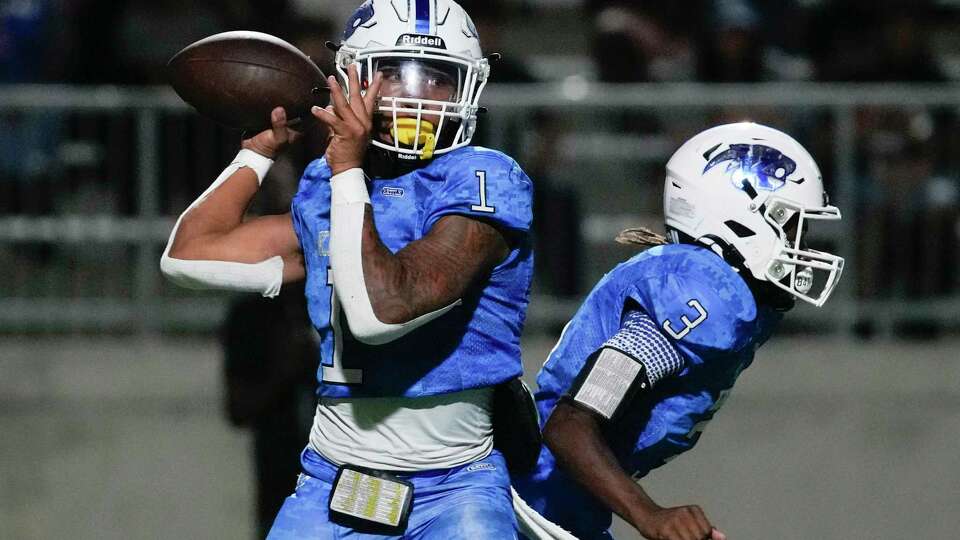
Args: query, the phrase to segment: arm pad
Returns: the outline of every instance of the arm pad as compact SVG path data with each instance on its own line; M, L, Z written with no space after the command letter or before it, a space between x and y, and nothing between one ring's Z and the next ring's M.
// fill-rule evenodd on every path
M444 314L458 304L460 300L437 310L420 316L404 323L390 324L381 322L374 313L364 280L361 247L365 208L370 202L362 169L353 168L331 177L330 260L334 288L347 319L350 330L355 338L366 344L377 345L392 341Z
M162 273L173 282L184 287L198 289L214 288L246 292L259 292L266 297L273 297L278 294L282 284L283 268L283 260L279 255L258 263L244 263L225 261L188 260L171 258L169 254L183 217L206 200L212 192L225 182L235 172L243 167L250 167L256 174L260 184L273 162L273 161L250 150L242 149L233 161L217 178L179 217L171 233L160 263Z
M684 365L683 358L672 343L664 336L651 318L644 311L632 310L626 313L619 331L590 356L565 397L577 405L597 413L605 420L610 420L618 416L635 394L649 391L657 382L680 371Z

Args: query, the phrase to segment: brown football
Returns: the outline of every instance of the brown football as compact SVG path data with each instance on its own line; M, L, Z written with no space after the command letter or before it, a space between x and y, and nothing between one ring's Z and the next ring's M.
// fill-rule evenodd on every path
M328 90L324 75L312 60L291 44L272 35L250 31L231 31L210 36L188 46L175 55L168 63L168 75L170 83L180 97L195 108L199 113L227 126L257 132L270 126L270 112L277 106L283 106L291 123L311 118L309 110L312 105L325 106L328 101Z

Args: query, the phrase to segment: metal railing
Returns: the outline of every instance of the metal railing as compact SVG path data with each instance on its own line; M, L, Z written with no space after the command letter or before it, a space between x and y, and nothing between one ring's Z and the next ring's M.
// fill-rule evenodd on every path
M161 145L163 121L170 116L193 117L189 107L167 88L86 88L30 85L0 87L0 118L34 113L124 115L132 119L132 209L84 216L55 210L41 215L0 211L0 251L14 252L29 245L77 246L88 251L107 244L131 247L132 255L123 261L131 286L119 295L21 294L23 289L9 290L0 297L0 330L86 329L148 332L171 328L210 329L220 322L226 297L222 295L167 294L159 276L158 257L179 207L165 211ZM632 113L651 113L666 117L733 106L742 110L758 107L799 114L819 113L828 117L832 170L824 173L832 178L834 197L845 212L840 231L835 237L840 252L847 260L843 282L826 310L801 309L794 318L845 330L865 316L888 328L897 317L920 317L957 324L960 300L955 286L946 294L917 301L903 296L884 300L857 298L854 285L858 280L856 212L863 206L857 187L857 111L864 107L960 108L960 86L797 84L705 85L700 84L600 85L574 79L559 84L490 86L482 99L490 111L484 119L489 146L501 148L523 148L516 131L529 130L537 113L580 118L577 130L586 131L592 114L609 119ZM532 326L559 324L573 312L578 300L554 297L540 294L531 303L529 321ZM602 147L615 147L612 156L630 156L630 149L615 141L631 141L629 133L598 144ZM603 208L587 208L586 219L603 218ZM660 162L663 152L657 149L645 159Z

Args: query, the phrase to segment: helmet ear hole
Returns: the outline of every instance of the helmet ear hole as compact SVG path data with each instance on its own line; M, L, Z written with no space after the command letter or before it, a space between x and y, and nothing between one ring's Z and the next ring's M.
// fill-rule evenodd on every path
M746 238L752 236L756 234L755 232L744 225L736 221L728 220L723 223L739 238Z

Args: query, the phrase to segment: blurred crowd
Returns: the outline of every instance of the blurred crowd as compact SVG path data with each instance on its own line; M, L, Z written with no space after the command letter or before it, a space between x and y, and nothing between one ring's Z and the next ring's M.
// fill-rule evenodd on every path
M579 3L544 0L466 0L462 3L475 18L487 49L499 47L501 31L530 32L523 22L563 9L577 13L591 41L597 79L614 82L669 81L740 82L784 80L933 82L960 76L956 56L960 3L944 0L690 0L683 2L642 2L626 0L583 0ZM0 82L62 82L92 84L164 84L163 67L171 55L188 43L217 32L241 28L268 32L299 43L309 53L320 53L324 39L336 39L337 31L359 2L352 0L113 0L5 0L0 3ZM529 74L510 70L500 70L507 80L530 80ZM525 51L508 51L522 58Z
M616 82L667 81L746 82L808 80L862 82L891 81L926 82L943 81L948 77L934 49L949 45L935 42L938 37L957 39L956 33L957 7L947 8L944 2L877 0L798 1L694 0L683 2L640 2L598 0L586 2L594 24L599 79Z
M522 83L569 77L570 71L552 68L572 58L580 78L613 83L668 82L716 83L790 81L939 83L960 79L960 2L944 0L690 0L682 2L644 2L621 0L463 0L475 20L487 51L503 51L505 59L494 67L493 83ZM360 0L1 0L0 5L0 83L64 83L86 85L164 85L166 60L187 44L214 33L235 29L261 30L288 39L314 58L327 72L333 55L323 46L326 39L336 40L341 26ZM859 266L858 294L869 299L906 294L933 296L957 290L956 279L947 271L957 259L959 120L954 109L861 107L856 116L858 227L870 232L857 242ZM0 213L46 214L79 211L136 214L137 195L127 180L136 167L130 145L137 127L131 115L94 119L36 111L19 114L1 114L0 144L11 151L0 153ZM541 236L540 265L547 292L570 296L580 293L577 194L552 181L565 126L563 119L539 111L520 132L507 134L533 177L538 179L538 228L562 233ZM160 212L171 215L217 174L223 156L236 146L236 135L208 126L223 142L217 152L167 145L161 150L162 178L186 178L185 182L165 185ZM793 132L817 155L829 181L833 169L829 113L800 114L756 110L750 116ZM604 127L616 133L639 134L670 132L671 126L661 115L629 110ZM551 26L556 18L575 22L561 27L579 29L572 49L543 50L558 43ZM200 137L184 118L163 119L163 136L189 141ZM744 111L718 111L709 122L741 118ZM308 151L288 165L293 177L310 156ZM58 202L51 192L74 192L73 200Z

